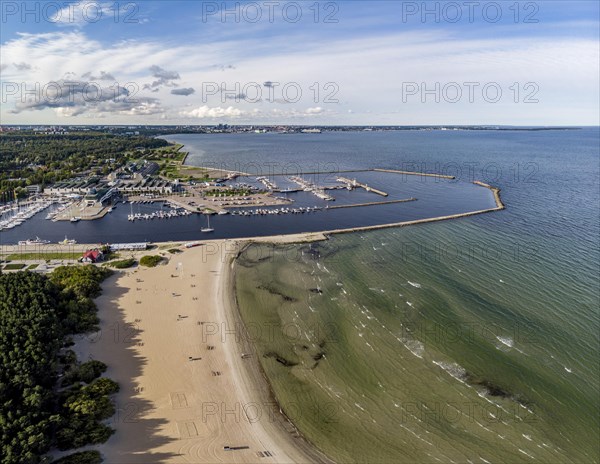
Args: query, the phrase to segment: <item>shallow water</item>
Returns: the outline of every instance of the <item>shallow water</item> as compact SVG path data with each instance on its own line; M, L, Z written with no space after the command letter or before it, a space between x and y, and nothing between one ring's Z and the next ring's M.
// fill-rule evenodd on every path
M445 160L441 153L463 147L461 164L470 160L507 166L534 163L534 178L501 177L496 179L508 208L504 212L441 223L340 236L310 249L305 245L276 249L253 246L238 266L238 294L243 318L278 330L264 332L257 342L265 369L284 408L308 439L341 462L593 462L600 460L597 433L599 427L598 310L599 243L598 130L585 130L577 132L464 134L451 134L442 141L419 134L424 159Z

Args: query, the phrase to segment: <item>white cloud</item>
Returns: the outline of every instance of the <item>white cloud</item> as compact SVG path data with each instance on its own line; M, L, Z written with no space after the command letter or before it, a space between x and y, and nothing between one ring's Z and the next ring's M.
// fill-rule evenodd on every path
M218 107L210 107L205 105L198 108L188 111L181 112L181 116L190 118L205 119L213 119L227 117L231 117L236 118L246 114L246 112L234 107L230 106L226 108Z
M443 32L409 32L342 40L331 40L325 49L317 39L291 41L280 47L265 47L261 40L250 39L199 43L192 40L179 44L147 40L100 42L89 37L79 29L39 34L21 34L0 46L0 62L10 64L2 67L2 82L26 82L29 89L36 81L43 85L73 75L76 80L89 73L94 76L103 71L145 104L136 109L114 107L114 123L138 123L147 121L142 116L160 113L155 106L160 104L170 119L184 122L200 119L232 117L245 122L261 121L282 122L288 120L318 118L320 123L343 123L347 120L372 124L598 124L598 47L596 41L577 38L532 37L526 41L508 36L496 40L465 39ZM422 103L418 94L404 102L402 96L402 82L428 83L498 82L505 92L505 101L492 105L480 99L470 104L466 96L458 103ZM184 99L165 86L145 90L143 85L154 80L150 69L154 66L177 73L181 78L176 81L184 89L196 89L195 93ZM10 101L2 106L2 120L8 123L53 123L54 111L22 111L17 115L8 113L13 107ZM257 89L262 89L262 97L253 102L243 99L232 108L220 94L206 96L206 83L224 84L228 90L255 96ZM521 85L521 101L526 94L523 85L531 81L539 85L538 104L514 104L509 88L515 81ZM283 101L282 90L286 83L296 83L302 90L302 98L296 103L289 103L281 112L272 112L276 103L269 103L270 91L276 101ZM110 116L111 107L98 105L97 111ZM213 63L232 63L225 73ZM268 80L281 83L274 87L261 87ZM13 63L33 64L35 68L15 67ZM314 82L318 83L319 92L315 93ZM259 86L243 87L254 82Z
M59 26L67 26L81 28L89 24L97 23L104 20L111 20L114 22L123 21L124 17L129 19L133 22L146 22L138 20L137 15L139 7L132 2L115 3L94 1L95 0L82 0L70 2L55 2L44 6L42 10L48 22L53 23ZM63 5L62 10L56 7Z

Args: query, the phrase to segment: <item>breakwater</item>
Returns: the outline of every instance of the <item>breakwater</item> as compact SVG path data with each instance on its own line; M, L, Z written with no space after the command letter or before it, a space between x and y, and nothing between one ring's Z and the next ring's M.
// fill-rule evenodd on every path
M473 184L486 188L492 191L496 204L496 209L501 210L501 209L505 209L505 206L501 200L500 193L500 189L480 181L474 181Z
M497 207L480 210L436 217L407 221L369 226L332 230L322 232L326 235L330 235L347 233L365 231L386 229L396 227L403 227L408 226L448 220L461 218L498 211L505 209L505 206L502 202L500 196L500 189L489 185L480 181L475 181L474 184L488 189L492 191L496 205Z
M330 210L348 208L363 207L368 206L385 205L389 204L402 203L416 201L418 198L410 198L408 199L392 200L377 202L372 202L356 204L331 206L326 209Z
M381 172L394 173L396 174L411 175L427 177L441 178L445 179L454 180L457 178L454 176L431 173L416 172L412 171L407 171L388 169L375 168L371 171Z

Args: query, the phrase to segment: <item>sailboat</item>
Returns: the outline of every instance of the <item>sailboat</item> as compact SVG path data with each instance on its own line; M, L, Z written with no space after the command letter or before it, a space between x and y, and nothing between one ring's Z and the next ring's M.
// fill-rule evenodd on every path
M133 202L130 202L130 214L128 216L128 220L130 221L134 221L135 219L135 217L133 213Z
M68 239L66 235L65 238L63 241L59 241L58 244L65 245L72 245L77 244L77 241L73 239Z
M201 228L201 232L204 233L209 233L214 232L214 229L210 227L210 217L211 216L207 215L207 227Z

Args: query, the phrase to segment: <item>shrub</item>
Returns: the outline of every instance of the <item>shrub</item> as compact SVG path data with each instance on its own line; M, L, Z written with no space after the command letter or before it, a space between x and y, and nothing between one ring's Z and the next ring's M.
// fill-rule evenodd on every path
M69 423L59 430L56 435L56 440L58 449L63 450L85 446L91 444L98 444L106 442L115 431L104 424L95 422L92 420L82 420L75 418L69 421Z
M128 258L128 259L121 260L119 261L111 262L110 265L111 266L117 269L124 269L129 268L135 265L136 264L136 260L132 258Z
M92 360L75 367L66 374L63 380L63 385L69 385L78 382L90 383L99 377L105 372L107 368L106 364L96 360Z
M87 297L94 298L100 295L101 291L100 283L111 274L110 270L93 266L75 266L71 267L59 267L53 271L50 277L53 282L68 290L72 290L77 297Z
M148 267L156 267L159 263L163 261L164 258L160 256L156 255L148 255L150 256L145 256L140 259L140 265Z
M102 459L101 455L98 451L94 450L90 450L76 453L63 457L53 462L52 464L98 464L102 463Z

